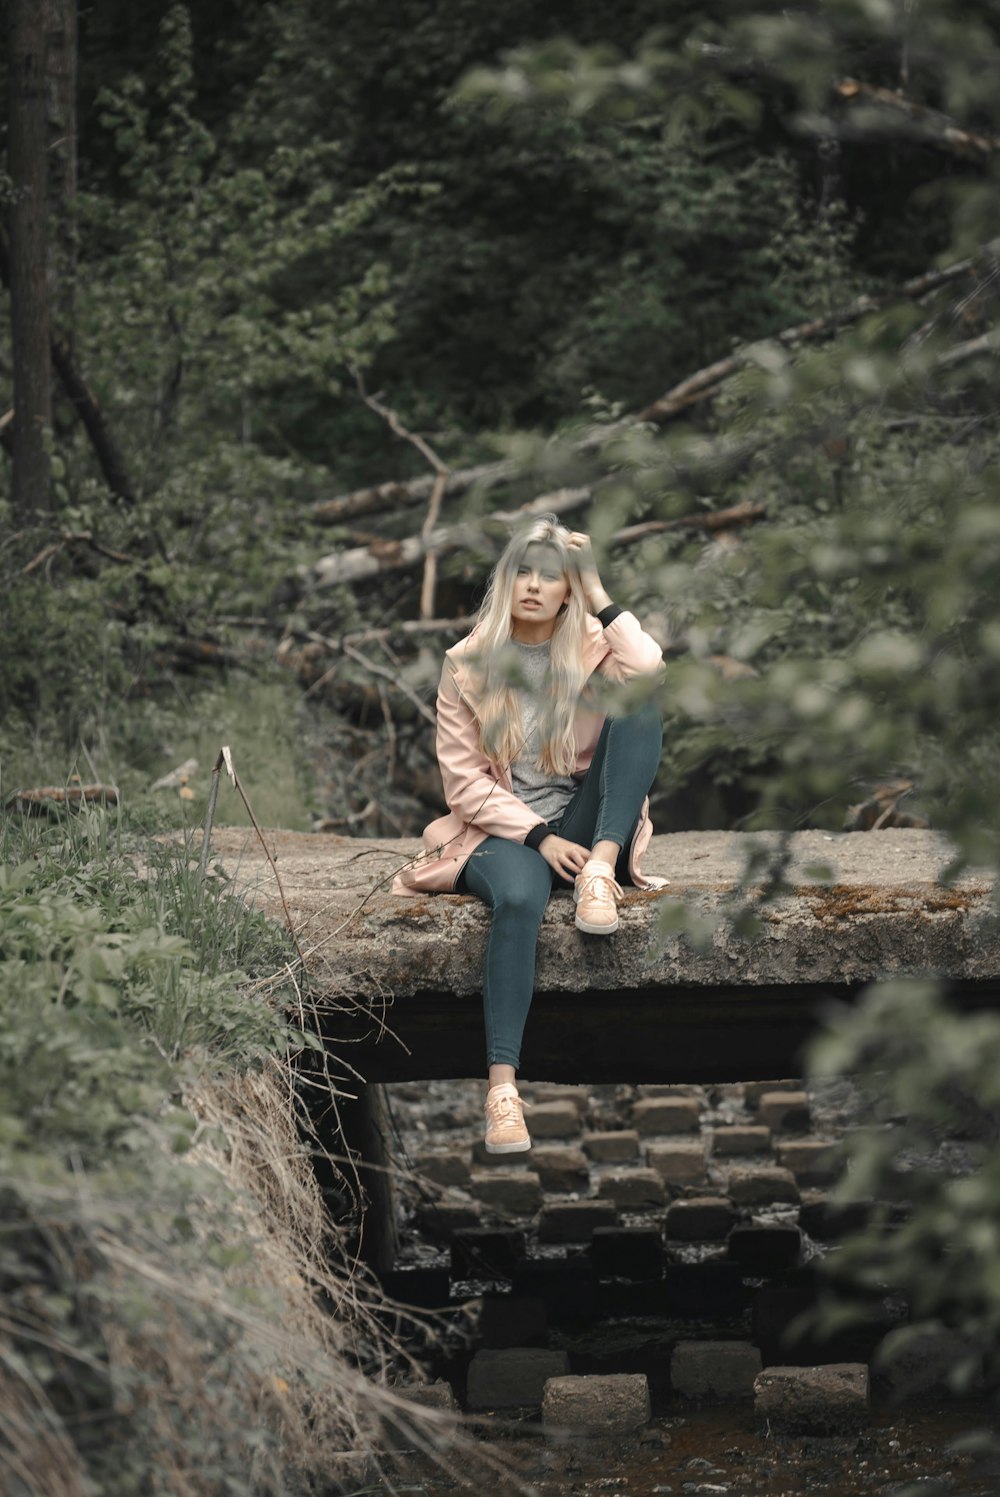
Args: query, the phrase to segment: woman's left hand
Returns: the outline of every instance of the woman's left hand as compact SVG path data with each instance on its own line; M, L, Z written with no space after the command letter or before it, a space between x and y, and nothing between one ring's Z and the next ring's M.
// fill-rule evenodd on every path
M589 534L579 532L572 532L567 543L567 547L579 573L582 586L589 606L592 612L597 613L610 604L612 600L604 588L594 561Z

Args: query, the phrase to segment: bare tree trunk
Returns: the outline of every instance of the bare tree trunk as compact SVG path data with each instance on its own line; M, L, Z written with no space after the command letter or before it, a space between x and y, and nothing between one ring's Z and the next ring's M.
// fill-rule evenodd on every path
M51 508L52 493L50 461L46 445L51 424L51 369L47 285L47 154L48 138L45 81L45 11L33 0L8 0L9 111L8 156L13 195L8 214L9 232L15 413L13 436L13 475L12 496L15 515L22 520Z
M74 337L74 310L78 239L76 204L77 176L76 72L77 68L77 0L45 0L46 18L46 90L49 132L48 168L49 172L49 213L50 231L48 287L51 320L64 346L72 357Z

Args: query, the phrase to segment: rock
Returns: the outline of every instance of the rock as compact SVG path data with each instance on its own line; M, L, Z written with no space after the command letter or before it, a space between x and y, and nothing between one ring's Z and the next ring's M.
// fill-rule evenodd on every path
M589 1089L585 1085L573 1086L563 1086L543 1083L520 1088L522 1094L533 1106L558 1102L572 1104L581 1117L587 1112L590 1101Z
M860 1230L868 1224L876 1208L873 1201L861 1201L841 1203L831 1201L824 1195L817 1193L803 1199L799 1212L799 1220L802 1230L818 1241L832 1241Z
M602 1132L589 1132L584 1134L582 1141L582 1148L594 1162L611 1163L626 1163L638 1156L639 1146L639 1135L635 1129Z
M555 1376L546 1383L542 1403L542 1421L547 1435L556 1436L566 1430L579 1434L601 1436L629 1434L647 1424L652 1414L647 1377L643 1373L581 1376Z
M700 1142L679 1142L651 1144L646 1147L646 1158L649 1166L660 1176L668 1189L704 1183L707 1163L705 1145Z
M598 1190L600 1197L612 1200L618 1208L640 1210L661 1206L665 1199L663 1180L653 1169L634 1168L629 1170L620 1170L604 1175L599 1182Z
M523 1231L509 1230L472 1229L456 1233L451 1240L451 1273L453 1279L486 1279L509 1278L518 1262L525 1257L525 1235Z
M781 1223L768 1225L738 1225L730 1232L727 1245L729 1257L749 1274L775 1274L792 1267L797 1263L801 1250L801 1233L798 1225Z
M538 1240L545 1243L567 1243L588 1241L596 1227L616 1225L618 1217L617 1209L610 1200L583 1200L574 1202L548 1203L541 1210L538 1225Z
M421 1423L418 1418L408 1419L405 1410L385 1412L381 1416L381 1433L376 1438L378 1446L385 1451L397 1451L418 1448L427 1440L427 1422ZM391 1391L408 1404L446 1414L458 1414L460 1410L451 1385L442 1379L430 1384L420 1384L396 1388ZM431 1437L438 1449L450 1449L454 1441L455 1429L435 1425Z
M927 1393L980 1392L985 1386L984 1363L984 1342L967 1332L932 1323L901 1326L890 1331L876 1346L872 1360L872 1372L899 1398L919 1397ZM950 1380L953 1372L960 1378L954 1385Z
M667 1313L676 1318L699 1319L742 1312L751 1300L752 1292L743 1282L744 1270L733 1262L715 1260L695 1263L667 1263L664 1270L663 1293Z
M459 1412L459 1405L450 1384L441 1378L434 1383L414 1385L393 1390L408 1401L425 1408L437 1409L443 1412Z
M522 1408L540 1408L545 1384L549 1379L569 1374L569 1360L566 1351L537 1348L478 1350L469 1363L466 1404L470 1410Z
M526 1114L525 1121L533 1139L570 1137L580 1132L580 1113L575 1103L567 1101L537 1103Z
M721 1156L741 1155L763 1151L770 1147L770 1129L762 1125L749 1125L736 1124L728 1126L716 1128L712 1135L712 1150L714 1155Z
M514 1294L541 1299L550 1319L561 1322L589 1318L597 1311L597 1282L589 1258L581 1255L565 1259L547 1258L526 1260L515 1269L513 1284Z
M570 1147L550 1147L536 1147L531 1152L533 1167L544 1191L558 1193L588 1190L590 1179L588 1160L581 1149Z
M735 1211L730 1201L721 1197L695 1197L688 1199L675 1201L668 1207L666 1215L666 1233L668 1238L684 1241L716 1240L725 1238L735 1221Z
M473 1174L470 1189L475 1198L499 1213L530 1216L539 1210L543 1201L541 1185L538 1174L529 1172L506 1173L493 1172Z
M751 1167L731 1167L727 1173L725 1187L730 1199L737 1205L765 1205L777 1203L799 1203L799 1191L794 1177L789 1170L776 1166L755 1166Z
M754 1397L754 1380L761 1370L761 1352L748 1342L732 1341L681 1341L675 1346L670 1363L670 1381L672 1390L690 1399L749 1400Z
M762 1122L773 1130L802 1131L810 1126L809 1100L806 1092L801 1090L793 1091L773 1091L762 1094L759 1100L759 1114Z
M638 1281L657 1280L663 1275L663 1250L659 1231L655 1228L633 1227L599 1227L594 1230L591 1242L590 1253L595 1272L599 1278L617 1277Z
M864 1427L869 1419L869 1369L864 1363L834 1363L812 1367L769 1366L757 1376L754 1386L754 1408L759 1423L767 1426L772 1433L795 1435L827 1435L854 1432Z
M641 1136L661 1134L696 1132L700 1126L700 1106L695 1098L670 1096L659 1098L648 1098L635 1102L632 1109L632 1122Z

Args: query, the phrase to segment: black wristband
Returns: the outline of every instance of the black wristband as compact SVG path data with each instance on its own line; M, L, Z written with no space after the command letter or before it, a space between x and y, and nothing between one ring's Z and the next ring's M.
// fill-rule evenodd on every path
M610 603L596 615L603 628L606 628L625 611L622 607L614 603Z
M538 850L541 842L550 834L554 834L553 828L546 823L542 822L535 826L529 831L524 840L524 845L532 848Z

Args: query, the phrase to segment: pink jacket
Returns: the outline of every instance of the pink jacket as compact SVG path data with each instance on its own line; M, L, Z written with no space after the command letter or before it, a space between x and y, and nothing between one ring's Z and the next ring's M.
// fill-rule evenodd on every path
M520 843L543 820L513 793L508 770L488 758L478 746L477 720L465 655L474 648L475 630L447 651L437 697L437 755L449 812L428 825L423 832L424 852L393 879L392 892L403 895L431 892L453 892L458 875L470 855L491 834ZM662 651L630 612L622 612L604 629L597 618L590 615L583 655L588 677L595 669L610 680L620 682L640 674L653 674L661 668ZM577 755L574 773L581 776L590 765L604 721L604 714L580 708L575 723ZM630 851L629 874L638 888L651 887L640 871L640 859L652 835L647 799L643 803L639 826Z

